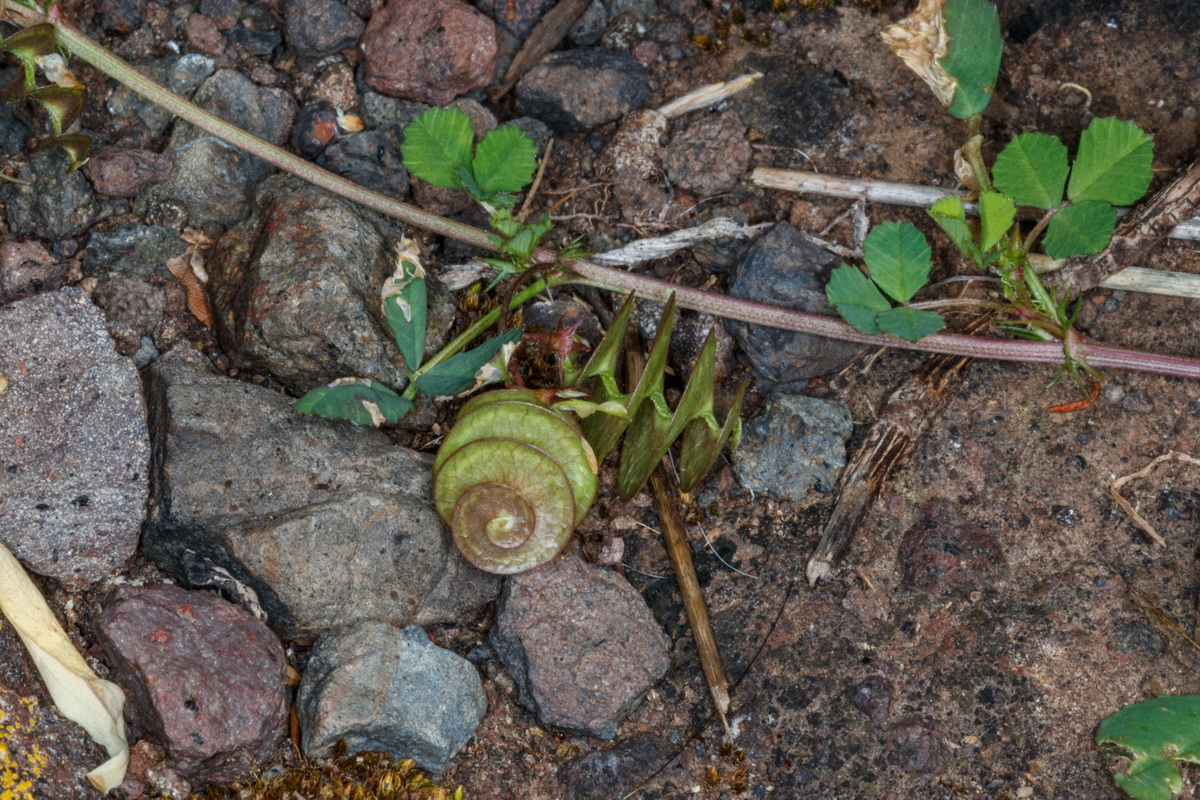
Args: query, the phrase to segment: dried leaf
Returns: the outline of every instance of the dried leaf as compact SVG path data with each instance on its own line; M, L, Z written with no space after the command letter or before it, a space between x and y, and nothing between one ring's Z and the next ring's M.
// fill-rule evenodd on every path
M182 238L190 244L183 254L167 260L166 265L170 272L185 289L187 308L192 315L207 327L214 327L215 317L210 305L205 285L208 278L204 265L205 260L215 241L196 229L187 228Z
M84 728L88 735L108 752L111 758L87 774L88 781L105 794L123 782L129 758L123 716L124 694L119 687L96 676L69 640L40 593L11 552L0 543L0 609L8 619L26 647L60 713Z
M893 52L929 86L943 105L949 107L958 84L941 65L940 61L948 52L948 39L941 10L946 0L921 0L917 9L908 17L884 29L880 35Z

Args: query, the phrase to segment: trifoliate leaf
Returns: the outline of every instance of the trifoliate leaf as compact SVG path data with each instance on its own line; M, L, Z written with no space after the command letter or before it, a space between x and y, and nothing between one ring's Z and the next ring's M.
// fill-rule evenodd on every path
M416 379L417 389L424 394L429 396L458 394L471 388L476 384L476 373L490 362L505 344L518 341L522 333L522 328L515 328L498 336L471 350L460 353L435 366Z
M1096 742L1103 750L1120 759L1112 764L1114 781L1125 792L1138 800L1171 800L1182 791L1183 783L1178 767L1180 762L1200 763L1200 695L1165 696L1124 707L1101 722L1096 735Z
M826 293L829 304L836 308L845 321L860 333L871 334L879 334L880 330L874 321L879 312L891 309L891 304L879 291L875 284L860 271L849 265L843 264L833 271L826 287Z
M431 108L404 129L405 139L401 147L404 164L411 174L434 185L449 188L464 188L456 170L470 171L473 136L469 119L465 113L457 109Z
M378 382L367 379L341 378L326 386L313 389L294 403L293 408L296 412L334 419L347 420L359 425L377 427L385 423L393 424L411 409L412 403Z
M909 223L885 222L871 229L863 245L864 257L872 279L880 288L898 302L905 303L927 282L932 265L930 248L923 234Z
M1003 238L1010 230L1015 217L1015 207L1011 199L997 192L988 192L981 194L979 200L979 205L981 224L981 232L980 249L989 250Z
M983 256L966 221L965 209L961 200L953 195L939 200L927 211L931 217L951 239L963 254L983 267Z
M1047 254L1057 259L1097 253L1104 249L1111 239L1115 223L1115 209L1105 202L1089 201L1066 206L1053 217L1047 227L1043 247Z
M498 192L518 192L530 182L536 167L536 150L530 138L518 126L509 124L488 132L477 146L473 162L474 177L480 189L487 194Z
M942 10L945 31L947 36L947 53L939 62L943 69L958 82L948 112L959 119L967 119L982 112L988 104L995 86L1003 49L998 15L995 6L986 0L947 0Z
M944 322L940 315L930 311L914 309L906 307L897 307L878 314L875 321L880 329L911 342L917 341L942 329Z
M995 188L1013 199L1017 204L1045 209L1055 207L1061 202L1069 168L1066 148L1057 137L1035 132L1017 135L999 154L992 169Z
M1094 119L1081 136L1079 148L1071 173L1068 195L1073 202L1092 200L1118 205L1128 205L1134 203L1144 195L1152 177L1153 140L1134 124L1109 117Z

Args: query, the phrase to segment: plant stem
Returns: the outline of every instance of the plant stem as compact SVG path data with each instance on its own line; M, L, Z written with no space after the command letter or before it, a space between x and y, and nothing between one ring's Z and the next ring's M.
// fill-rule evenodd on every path
M982 192L992 192L992 184L989 171L983 159L981 149L983 141L983 136L976 133L969 138L962 148L963 154L970 165L973 173L980 186Z
M1065 207L1066 203L1064 202L1053 208L1046 211L1031 230L1023 242L1022 249L1023 254L1027 254L1032 251L1033 246L1037 239L1045 229L1058 211Z
M416 395L416 378L424 374L434 367L461 351L467 345L498 321L503 309L498 306L480 317L458 336L448 343L416 371L403 396L410 399ZM559 285L568 281L553 276L548 279L540 279L514 295L509 305L509 309L515 309L550 286Z
M10 3L5 10L6 18L22 28L48 21L54 24L59 43L70 52L176 116L285 171L344 198L426 230L488 250L493 249L486 232L465 224L454 222L360 186L246 132L170 92L66 22L55 5L46 16L32 9ZM1059 343L1024 342L936 333L913 344L889 335L872 336L858 333L841 320L708 293L580 260L567 264L581 278L578 282L615 292L635 292L646 299L666 301L673 292L679 306L738 321L853 342L1007 361L1060 364L1064 358ZM1196 360L1087 344L1081 344L1075 351L1096 366L1109 366L1200 379L1200 361ZM538 263L553 263L557 254L542 249L533 255Z

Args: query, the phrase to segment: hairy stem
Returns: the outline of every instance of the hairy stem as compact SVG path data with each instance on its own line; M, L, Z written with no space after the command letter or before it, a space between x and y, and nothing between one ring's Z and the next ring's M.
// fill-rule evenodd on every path
M56 5L45 15L24 6L10 4L4 10L5 18L22 28L48 21L54 24L59 43L68 51L176 116L289 173L340 196L410 224L490 251L492 247L485 231L446 219L352 183L233 125L179 97L86 36L63 19ZM1024 342L938 333L913 343L892 336L860 334L838 319L718 295L579 260L567 264L582 283L615 292L633 292L648 299L664 301L674 292L677 305L728 319L853 342L1006 361L1061 364L1064 356L1059 343ZM1075 351L1096 366L1105 366L1200 379L1200 360L1189 359L1082 343ZM538 263L554 262L557 254L543 249L534 254Z

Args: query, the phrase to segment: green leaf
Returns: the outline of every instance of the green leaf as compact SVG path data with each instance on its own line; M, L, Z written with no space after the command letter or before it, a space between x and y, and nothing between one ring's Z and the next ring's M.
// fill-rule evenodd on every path
M1118 205L1128 205L1134 203L1144 195L1152 177L1153 140L1133 123L1108 117L1094 119L1082 135L1068 186L1068 195L1073 202L1093 200Z
M1115 209L1105 202L1090 201L1066 206L1054 215L1047 227L1043 245L1045 252L1053 258L1068 258L1081 255L1097 253L1104 249L1111 239L1115 223Z
M997 192L988 192L981 194L979 204L981 223L981 234L980 249L989 250L1003 238L1011 228L1015 217L1015 206L1011 199Z
M406 249L405 245L412 246L408 239L404 239L397 257L399 262L395 274L385 281L381 294L384 314L409 372L415 372L420 366L424 353L427 328L427 294L425 274L415 250Z
M464 188L457 171L463 168L469 175L473 137L469 119L465 113L457 109L431 108L404 129L405 138L401 148L404 164L411 174L434 185L449 188Z
M90 136L80 133L70 133L57 136L48 137L42 140L34 147L32 152L37 152L43 149L55 146L61 147L66 153L69 159L68 174L75 171L85 165L88 160L92 143Z
M81 88L68 88L56 86L47 86L23 93L21 97L34 100L41 104L49 114L55 135L59 135L71 127L78 118L84 107L86 100L86 91Z
M1096 742L1105 752L1129 760L1119 770L1113 769L1113 777L1118 786L1132 797L1142 800L1170 800L1183 790L1182 779L1178 769L1179 762L1200 763L1200 695L1166 696L1127 706L1104 720L1097 729Z
M313 389L294 403L293 408L296 412L333 419L344 419L359 425L377 427L384 423L393 424L411 409L412 403L381 384L367 379L341 378L326 386Z
M55 29L53 24L46 23L19 30L0 42L0 51L9 51L21 60L24 70L23 81L25 89L33 89L36 85L36 57L49 55L55 52Z
M884 331L909 341L914 342L924 337L935 333L943 328L944 322L940 315L933 312L903 307L897 307L881 313L876 318L877 325Z
M836 308L845 321L860 333L871 334L879 334L880 330L874 321L879 312L889 310L892 306L876 287L858 268L843 264L832 272L826 290L828 302Z
M863 248L865 259L871 278L881 289L898 302L905 303L927 282L932 265L930 248L923 234L909 223L886 222L874 227L864 241Z
M471 350L460 353L435 366L417 378L416 383L418 391L430 396L458 394L475 386L477 373L490 362L499 352L503 345L518 341L522 333L522 328L515 328L498 336Z
M480 189L487 194L498 192L517 192L529 184L536 169L536 150L531 139L516 125L510 124L487 132L477 147L473 162L474 177Z
M938 200L927 212L949 237L963 254L983 267L983 256L966 221L965 209L961 200L954 195Z
M993 181L996 189L1012 198L1017 204L1045 209L1057 206L1061 201L1069 169L1066 148L1057 137L1035 132L1017 135L999 154L992 169Z
M1003 49L998 15L995 7L986 0L948 0L941 11L948 40L946 54L939 62L943 69L957 80L957 87L948 110L951 115L961 119L967 119L982 112L988 104L995 86Z

